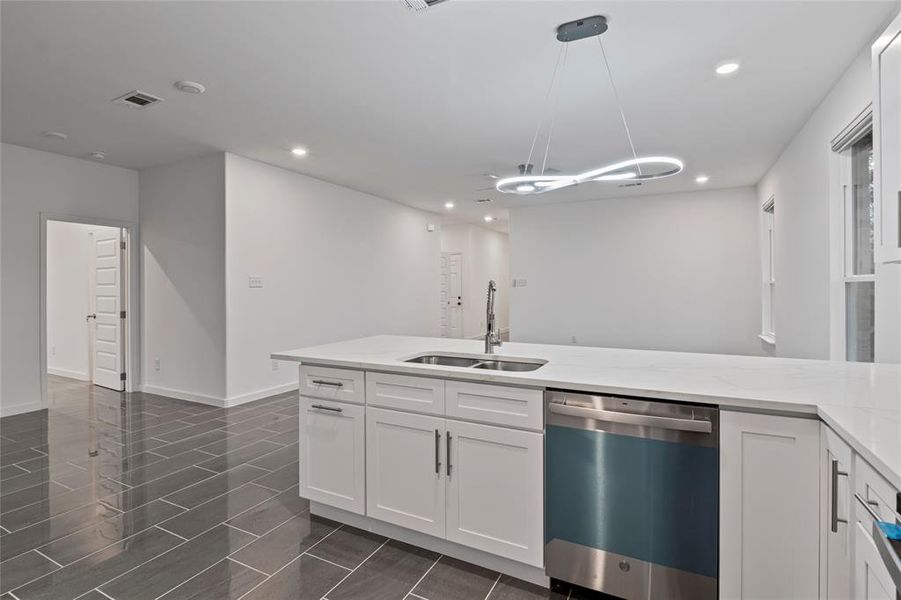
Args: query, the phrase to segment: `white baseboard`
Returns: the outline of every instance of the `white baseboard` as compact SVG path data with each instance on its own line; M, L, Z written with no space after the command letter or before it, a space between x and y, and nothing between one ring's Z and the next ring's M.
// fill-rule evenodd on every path
M4 405L0 405L0 417L5 417L30 412L40 410L44 408L39 400L32 402L17 404L8 406Z
M188 401L219 407L223 407L227 406L226 401L222 398L158 386L147 384L142 384L140 388L142 392Z
M79 380L82 381L90 381L90 377L88 373L47 366L47 374Z
M257 391L230 397L226 399L226 406L230 407L242 404L263 398L299 389L299 382L292 382Z
M299 382L291 382L269 388L226 398L217 397L147 384L143 384L140 388L142 392L219 407L230 407L235 406L256 400L299 389Z

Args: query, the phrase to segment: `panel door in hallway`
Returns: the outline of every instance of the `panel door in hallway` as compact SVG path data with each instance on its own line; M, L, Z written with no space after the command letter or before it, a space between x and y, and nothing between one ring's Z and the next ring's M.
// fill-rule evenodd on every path
M121 375L124 371L124 335L122 258L122 231L118 229L104 229L92 232L93 259L92 290L93 314L88 316L93 318L94 325L91 335L92 380L97 385L119 391L124 391L125 382Z
M441 258L441 337L463 338L462 253L442 253Z

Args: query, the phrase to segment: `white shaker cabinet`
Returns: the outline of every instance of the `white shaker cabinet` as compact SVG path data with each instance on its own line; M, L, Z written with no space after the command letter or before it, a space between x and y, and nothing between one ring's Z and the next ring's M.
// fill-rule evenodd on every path
M445 418L367 407L367 515L374 518L438 537L445 536Z
M872 63L874 83L874 116L875 196L880 217L877 235L878 257L883 262L901 262L901 15L899 15L872 46Z
M365 437L364 406L360 405L301 396L299 420L300 454L299 490L300 496L363 515L365 511L365 478L364 441Z
M851 547L854 534L853 500L853 490L850 479L852 470L853 453L850 447L826 426L821 426L820 496L821 500L820 551L821 555L820 584L820 598L826 600L847 600L851 595L852 552Z
M874 520L894 522L898 511L898 492L861 457L856 454L854 472L854 525L855 529L853 579L854 592L852 596L855 600L896 600L896 587L879 553L872 536Z
M447 420L446 430L448 448L447 477L447 536L448 540L535 566L543 567L543 434L479 424Z
M725 411L720 412L720 598L724 600L774 598L817 598L819 590L819 488L819 420Z

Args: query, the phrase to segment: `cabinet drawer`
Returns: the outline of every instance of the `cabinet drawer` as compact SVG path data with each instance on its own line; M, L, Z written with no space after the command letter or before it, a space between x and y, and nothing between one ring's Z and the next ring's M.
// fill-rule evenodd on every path
M855 500L855 511L856 519L864 525L864 529L868 532L872 531L872 517L862 503L864 502L884 521L894 522L897 509L897 497L898 491L880 475L861 456L855 455L855 493L861 500Z
M438 379L381 373L367 372L366 377L366 404L375 406L443 416L445 412L445 380Z
M447 381L445 391L447 416L462 419L535 430L541 430L543 426L543 394L541 390L456 381Z
M363 371L310 365L300 365L299 370L299 379L300 395L310 397L320 398L353 403L363 404L365 396Z
M299 496L321 502L359 514L365 514L365 406L300 396Z

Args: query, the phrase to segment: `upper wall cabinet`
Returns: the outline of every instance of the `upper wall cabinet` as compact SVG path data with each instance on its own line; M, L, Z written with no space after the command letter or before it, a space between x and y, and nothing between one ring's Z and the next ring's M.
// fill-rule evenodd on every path
M874 175L875 195L880 217L877 242L880 262L901 262L901 14L899 14L885 32L877 39L872 48L872 60L874 79L874 141L875 171Z

